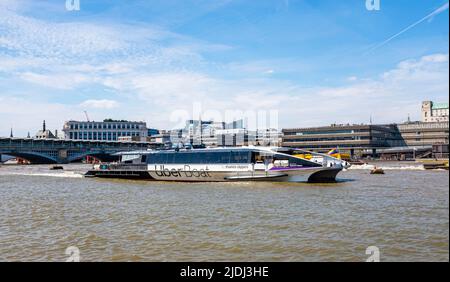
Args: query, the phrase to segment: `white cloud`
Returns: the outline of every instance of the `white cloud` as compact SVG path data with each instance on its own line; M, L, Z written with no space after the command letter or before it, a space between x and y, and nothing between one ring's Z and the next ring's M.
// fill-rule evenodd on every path
M141 73L143 68L146 72L182 70L188 70L204 63L200 52L227 50L227 46L212 44L176 34L158 27L134 23L130 24L105 24L101 22L59 22L42 20L22 15L21 11L34 4L32 1L4 1L3 6L8 8L0 9L0 72L4 72L5 76L22 79L29 82L56 89L72 89L88 82L98 82L108 87L117 89L119 85L115 82L116 76L130 74L134 76ZM14 3L14 10L9 7Z
M362 122L368 122L370 114L377 118L374 122L385 123L405 121L408 114L417 119L419 118L421 100L437 100L448 101L449 83L448 77L449 73L449 67L448 54L434 54L417 59L407 60L399 63L394 69L384 72L377 77L361 79L346 86L318 88L301 91L295 99L299 105L303 105L297 112L306 118L301 121L306 125L310 125L337 122L343 123ZM287 116L297 111L288 106ZM291 100L287 105L296 103Z
M69 59L75 56L88 57L97 55L102 52L111 52L125 48L125 43L117 39L118 35L115 31L107 27L96 25L81 23L49 23L39 20L23 16L3 9L0 13L0 25L2 29L0 40L2 47L22 56L29 56L49 58Z
M119 103L117 101L105 99L97 100L90 99L92 100L87 100L80 104L81 107L99 109L113 109L119 107Z
M83 86L91 85L97 89L105 87L119 97L104 96L97 99L89 99L81 94L65 104L11 100L15 93L1 91L0 98L3 108L0 113L4 115L0 125L9 128L10 121L23 123L25 127L35 122L37 117L44 117L51 112L51 119L60 123L71 118L83 118L82 109L89 108L93 117L101 119L108 110L120 107L120 112L113 113L130 119L147 120L152 127L171 128L168 120L172 111L179 109L192 110L193 103L201 102L204 110L279 110L281 127L292 127L326 124L337 122L368 122L370 114L374 116L376 122L392 122L405 120L408 113L420 113L420 100L439 100L448 99L448 54L434 54L401 62L392 69L373 77L349 77L344 85L332 87L319 86L306 88L293 81L277 79L268 74L302 70L315 71L313 65L307 65L299 60L286 58L281 60L272 59L232 64L216 64L212 70L225 75L213 75L208 63L202 59L202 51L221 51L228 47L195 40L154 27L147 26L105 25L98 23L54 23L23 16L11 10L0 10L0 71L4 81L0 80L0 86L10 86L8 78L44 86L50 90L75 90L66 92L75 93ZM59 101L66 101L62 95ZM25 113L22 107L29 107ZM120 104L115 100L126 101Z
M83 118L83 112L71 106L59 103L48 103L37 100L33 100L13 97L0 97L0 136L9 136L10 128L13 128L15 136L20 137L20 136L25 137L29 131L32 136L40 129L42 128L42 120L46 119L47 128L54 130L61 130L63 121L72 117L75 118Z
M81 84L86 83L92 80L89 76L77 73L61 74L54 74L48 75L29 72L24 73L20 74L20 78L25 81L29 82L50 88L58 89L67 90L73 89Z
M415 118L419 118L420 104L422 100L432 99L445 100L448 92L448 54L435 54L401 62L394 68L375 77L353 79L346 85L335 87L314 87L304 88L292 82L267 78L255 79L219 79L203 73L187 72L152 73L129 74L112 78L103 82L120 92L128 93L132 99L126 103L144 101L142 105L133 107L133 111L151 121L158 127L169 128L168 119L173 111L182 109L191 112L194 103L201 103L204 111L215 110L223 113L227 110L279 110L280 126L304 126L334 123L368 122L370 115L374 116L376 122L384 123L404 121L409 113Z
M408 113L414 118L419 118L420 102L427 99L438 100L448 99L448 61L442 59L447 55L438 54L413 60L409 60L399 63L397 67L379 75L378 77L361 79L348 85L339 87L317 87L303 88L293 83L271 79L259 79L223 80L199 73L144 73L132 78L133 74L119 75L111 80L119 90L131 96L121 106L121 114L125 113L127 118L148 121L149 125L160 128L173 128L169 120L172 112L178 109L192 110L193 103L201 103L204 111L217 110L222 113L226 110L279 110L280 127L294 127L324 125L332 123L357 123L368 122L371 115L376 123L400 122L406 120ZM83 106L94 111L113 109L120 105L115 101L106 99L85 101L67 113L63 110L66 106L52 112L52 119L57 117L60 122L73 117L83 118L82 113ZM5 120L23 121L30 124L38 116L46 117L47 106L41 105L45 112L31 111L31 115L26 115L17 110L17 106L10 108L10 115ZM417 74L410 77L408 73ZM97 114L98 120L103 117ZM54 104L51 108L58 108Z

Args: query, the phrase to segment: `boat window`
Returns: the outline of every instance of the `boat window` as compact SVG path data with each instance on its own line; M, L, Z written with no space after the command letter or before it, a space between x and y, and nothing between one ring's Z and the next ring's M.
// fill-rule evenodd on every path
M179 164L187 164L192 163L192 158L193 154L189 153L174 153L168 161L168 163Z
M167 163L167 153L155 153L157 154L152 154L148 156L147 161L147 163L152 164L163 164Z
M293 167L297 167L301 166L308 167L318 167L322 165L314 163L313 163L309 161L294 157L281 155L276 155L274 158L274 165L278 167L288 167L286 166Z
M232 152L230 163L249 163L251 160L249 152L243 151L235 151L237 152Z
M148 164L217 164L240 163L250 163L251 159L251 155L250 151L240 151L208 152L198 152L192 151L190 152L179 152L175 153L173 152L152 154L148 155L147 160Z
M139 159L140 157L140 155L122 155L122 162L132 161L136 159Z

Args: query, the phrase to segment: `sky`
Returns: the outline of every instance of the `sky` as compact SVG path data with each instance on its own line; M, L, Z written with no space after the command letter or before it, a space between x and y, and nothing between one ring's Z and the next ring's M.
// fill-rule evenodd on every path
M16 136L25 136L38 130L45 118L48 128L60 130L65 120L86 120L84 110L92 121L110 118L146 121L149 127L164 129L180 127L185 118L197 118L195 109L199 107L202 118L227 119L227 112L278 112L278 128L327 125L334 123L368 123L371 118L374 123L404 122L409 115L414 120L420 120L420 107L423 100L448 102L449 84L449 28L448 0L380 0L380 10L367 9L365 0L167 0L163 1L141 0L80 0L80 10L67 9L66 0L0 0L0 136L9 136L12 127Z

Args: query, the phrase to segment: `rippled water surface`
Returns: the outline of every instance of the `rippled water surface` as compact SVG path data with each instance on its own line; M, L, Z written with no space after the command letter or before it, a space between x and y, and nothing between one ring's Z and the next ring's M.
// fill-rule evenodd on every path
M81 165L69 165L64 172L50 171L47 166L0 166L0 261L65 261L68 257L65 253L67 246L79 247L82 261L322 261L365 261L367 246L376 246L380 249L382 261L449 261L449 173L445 171L426 171L396 164L383 175L370 175L367 168L350 170L339 174L340 183L326 185L257 183L174 183L88 179L79 174L89 168Z

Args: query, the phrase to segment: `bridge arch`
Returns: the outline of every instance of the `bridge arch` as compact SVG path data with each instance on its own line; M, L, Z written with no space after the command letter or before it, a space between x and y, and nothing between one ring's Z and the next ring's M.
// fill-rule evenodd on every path
M85 152L79 153L81 152L76 152L72 154L69 154L67 160L69 163L74 162L80 161L87 157L92 157L97 159L103 162L117 161L120 157L114 156L110 153L107 153L99 151L93 151L91 152L87 151L89 152Z
M27 160L34 164L43 164L66 163L77 161L89 156L96 158L102 161L113 161L119 158L113 154L122 151L145 150L151 145L147 142L129 142L107 141L70 140L56 139L11 138L6 138L0 137L0 154L9 155L15 157L19 157Z
M6 155L12 156L17 158L21 158L26 160L30 162L32 164L55 164L59 162L54 158L48 155L40 153L34 152L1 152L1 154Z

